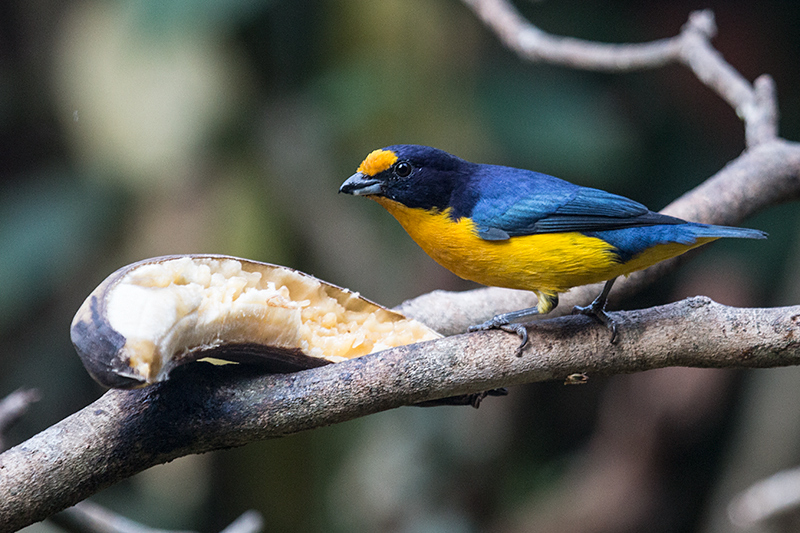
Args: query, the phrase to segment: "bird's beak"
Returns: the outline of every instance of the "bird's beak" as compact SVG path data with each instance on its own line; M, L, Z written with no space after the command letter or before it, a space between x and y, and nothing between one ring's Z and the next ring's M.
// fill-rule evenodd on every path
M366 175L361 172L357 172L347 179L341 186L338 193L343 193L355 195L366 195L379 194L381 191L381 181L375 178Z

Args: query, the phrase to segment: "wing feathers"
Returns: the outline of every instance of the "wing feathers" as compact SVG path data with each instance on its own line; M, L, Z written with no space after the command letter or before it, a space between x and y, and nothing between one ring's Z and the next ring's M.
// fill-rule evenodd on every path
M600 190L575 186L565 195L565 182L560 182L556 188L546 180L539 178L537 187L523 187L519 198L508 206L477 205L473 217L479 229L479 236L485 240L504 240L510 237L546 233L571 232L594 232L645 226L683 224L683 220L650 211L643 205L627 198ZM526 194L525 189L531 190Z

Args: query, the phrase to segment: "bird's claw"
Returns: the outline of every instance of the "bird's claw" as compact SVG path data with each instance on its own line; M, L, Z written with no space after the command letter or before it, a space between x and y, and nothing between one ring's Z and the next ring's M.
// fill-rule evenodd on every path
M617 341L617 325L614 319L604 310L602 305L597 305L594 301L592 304L585 306L575 306L573 309L573 314L581 314L592 317L611 331L610 343L613 344Z
M499 315L481 324L470 326L468 329L469 332L484 331L495 329L499 329L507 332L516 334L521 338L521 342L514 352L517 357L521 357L523 351L528 342L528 333L526 324L512 323L505 322L500 315Z
M518 335L522 339L515 351L515 355L518 357L521 357L524 349L528 343L528 334L527 325L523 324L509 324L498 327L504 331Z

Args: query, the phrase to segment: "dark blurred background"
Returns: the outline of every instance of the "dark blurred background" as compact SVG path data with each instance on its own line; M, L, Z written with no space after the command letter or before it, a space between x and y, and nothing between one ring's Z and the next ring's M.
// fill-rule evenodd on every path
M85 296L107 275L124 264L155 255L196 252L231 254L298 268L390 306L434 289L462 290L472 288L428 259L377 204L335 193L370 150L394 143L430 144L474 161L530 168L625 195L658 209L707 178L744 150L743 126L732 110L681 66L615 76L525 63L503 48L464 5L454 0L165 0L107 1L4 0L0 11L0 398L20 387L36 387L43 397L8 437L15 444L90 403L104 391L86 375L69 341L69 322ZM415 532L532 531L661 532L729 531L725 508L731 496L766 475L800 462L797 369L745 372L671 369L597 380L576 388L552 383L513 388L509 397L488 399L478 411L466 408L405 408L332 427L224 452L189 457L147 471L92 498L150 526L217 531L249 507L262 511L269 531L382 531ZM692 10L713 7L720 30L714 46L749 80L768 72L777 83L783 138L800 138L800 3L788 1L593 2L566 0L516 3L523 13L547 32L607 42L639 42L676 35ZM770 240L720 242L624 307L648 306L700 293L732 306L771 306L798 303L798 208L785 204L744 223L770 232ZM29 531L56 531L41 523Z

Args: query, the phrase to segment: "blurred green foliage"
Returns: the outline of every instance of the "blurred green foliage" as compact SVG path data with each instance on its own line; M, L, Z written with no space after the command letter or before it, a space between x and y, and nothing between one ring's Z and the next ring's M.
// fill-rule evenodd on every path
M369 150L395 143L431 144L471 160L527 167L630 196L657 210L714 173L743 149L743 129L733 111L680 67L615 76L527 64L503 48L465 6L454 0L235 0L41 1L7 0L0 9L0 283L0 396L22 386L39 388L44 398L11 435L16 442L50 425L101 394L82 369L68 342L69 322L84 297L112 270L138 259L170 253L207 252L233 254L297 267L390 306L430 290L472 287L431 262L378 206L335 193ZM533 495L547 493L591 434L604 380L577 389L548 384L513 390L511 399L492 400L479 410L408 408L322 430L172 464L103 492L97 500L153 526L214 531L251 506L264 511L270 531L478 531L516 515ZM798 4L773 0L767 3L713 2L720 30L716 47L750 79L765 72L775 76L782 109L781 133L792 140L800 137ZM648 2L571 2L518 2L523 13L548 32L607 41L643 41L675 35L691 11L709 4ZM742 273L743 305L770 305L796 293L798 211L787 205L747 223L772 233L768 242L717 245L702 255L705 271L730 263ZM678 295L696 269L677 273L629 305L656 304ZM692 531L704 494L694 494L693 510L682 509L675 530Z

